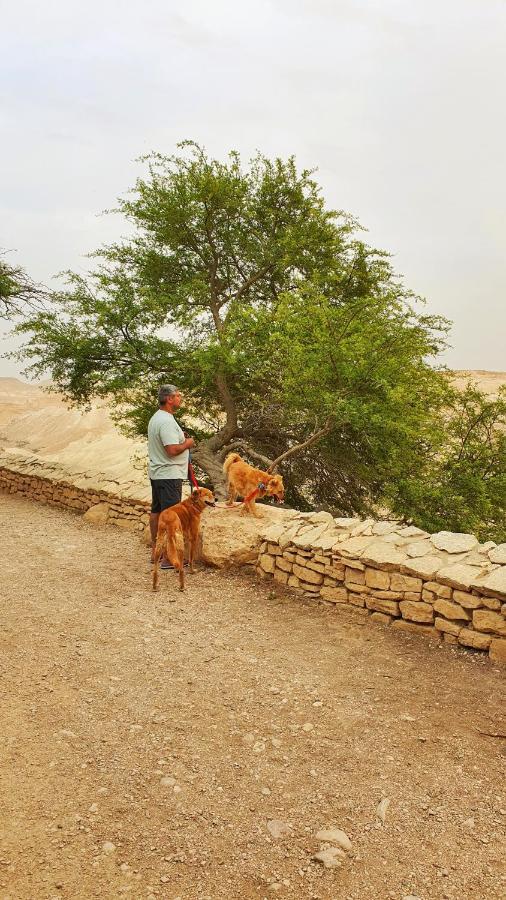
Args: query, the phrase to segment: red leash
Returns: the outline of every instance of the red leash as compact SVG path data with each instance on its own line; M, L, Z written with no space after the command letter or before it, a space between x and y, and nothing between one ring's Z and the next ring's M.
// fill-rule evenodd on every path
M253 499L262 491L265 490L266 486L265 484L261 482L248 496L243 499L243 504L250 502Z
M188 465L188 471L189 479L192 485L192 488L196 490L196 489L200 488L194 472L193 467L191 462L189 462Z

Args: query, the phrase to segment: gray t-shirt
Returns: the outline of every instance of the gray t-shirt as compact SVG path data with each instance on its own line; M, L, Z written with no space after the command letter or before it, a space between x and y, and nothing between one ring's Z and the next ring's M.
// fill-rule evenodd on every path
M168 456L165 450L165 446L183 443L185 439L183 432L171 413L159 409L151 418L148 425L148 447L149 461L148 472L150 480L171 479L187 479L189 452L187 449L174 457Z

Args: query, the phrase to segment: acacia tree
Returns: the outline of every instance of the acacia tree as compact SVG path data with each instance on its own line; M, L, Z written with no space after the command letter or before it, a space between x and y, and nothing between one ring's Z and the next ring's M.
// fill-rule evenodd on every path
M393 493L392 483L402 477L433 443L449 393L447 378L428 364L444 344L447 322L418 312L415 298L394 275L387 255L364 245L356 222L344 213L327 210L311 171L297 171L294 159L271 161L258 154L245 170L236 152L225 163L212 159L194 142L183 142L177 156L147 156L147 173L117 208L133 226L133 235L94 254L96 265L87 278L68 272L66 289L54 294L51 312L29 316L17 329L31 337L23 352L35 374L50 373L55 387L73 402L102 396L113 400L123 425L144 435L158 382L166 380L182 386L186 405L183 414L188 430L199 439L193 459L222 491L221 460L235 446L251 459L268 464L282 455L289 501L299 506L324 504L339 512L360 512Z

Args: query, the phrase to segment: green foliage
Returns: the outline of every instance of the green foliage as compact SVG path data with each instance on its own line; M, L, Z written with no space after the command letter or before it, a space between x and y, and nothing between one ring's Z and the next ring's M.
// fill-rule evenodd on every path
M398 512L409 509L413 518L429 531L448 530L472 532L484 540L492 538L498 542L506 542L506 389L501 389L496 398L487 397L470 383L464 392L453 391L451 401L440 420L428 453L419 460L420 466L417 472L406 472L389 486L389 499L394 510Z
M0 318L10 319L28 310L32 311L39 305L43 295L41 289L34 284L21 268L8 265L0 250Z
M177 156L151 155L144 160L148 171L118 208L134 227L132 236L95 253L95 268L87 278L68 272L66 288L53 296L51 311L27 316L17 329L31 338L22 353L36 375L49 372L57 389L79 404L99 395L114 400L116 416L131 431L144 434L159 381L178 383L185 396L184 424L208 450L217 453L238 438L271 460L330 423L321 441L283 463L288 502L300 507L324 506L340 514L368 512L384 505L426 527L472 527L484 534L501 532L499 509L504 509L504 446L496 425L504 414L499 402L479 416L487 401L476 392L464 400L452 390L447 374L434 365L444 345L448 322L422 313L420 302L396 277L386 253L372 249L361 240L358 224L345 213L327 210L311 171L297 171L294 159L271 161L258 154L245 170L235 152L224 162L210 159L198 145L184 141ZM483 449L484 422L490 431L489 453ZM458 432L467 414L469 435Z

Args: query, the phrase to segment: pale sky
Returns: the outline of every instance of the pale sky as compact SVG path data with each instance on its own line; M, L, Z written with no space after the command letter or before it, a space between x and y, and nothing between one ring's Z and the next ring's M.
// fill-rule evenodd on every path
M233 147L248 159L257 149L269 156L295 154L300 166L316 167L328 206L352 213L368 230L367 241L392 253L394 266L411 289L427 298L427 310L448 316L454 323L446 363L455 368L506 370L505 162L506 158L506 2L500 0L226 0L99 0L0 0L0 247L16 250L8 259L50 286L52 277L66 268L86 271L86 254L124 231L120 218L98 216L132 186L141 169L135 158L151 149L172 154L179 139L194 138L220 159ZM18 374L17 364L0 360L0 375Z

